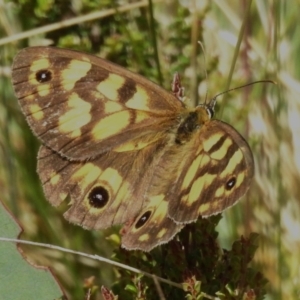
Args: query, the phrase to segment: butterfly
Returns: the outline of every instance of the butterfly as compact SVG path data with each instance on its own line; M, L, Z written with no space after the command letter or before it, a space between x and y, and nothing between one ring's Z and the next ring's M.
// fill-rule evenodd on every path
M188 107L181 98L180 86L177 76L172 93L143 77L101 58L84 53L51 47L31 47L21 50L15 57L12 68L12 82L22 110L32 130L42 143L38 155L38 172L46 198L56 207L67 200L70 206L63 216L68 220L85 228L98 230L122 223L122 246L127 249L138 249L147 251L170 240L188 223L195 222L199 216L207 217L220 212L236 203L247 191L254 173L254 164L251 149L245 140L231 125L213 118L216 99L193 108Z

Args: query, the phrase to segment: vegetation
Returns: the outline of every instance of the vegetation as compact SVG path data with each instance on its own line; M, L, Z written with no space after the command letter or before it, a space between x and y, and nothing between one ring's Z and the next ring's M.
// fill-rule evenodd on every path
M250 1L161 1L140 7L133 8L130 1L104 1L92 0L70 1L54 1L6 0L1 7L0 28L0 93L0 176L1 200L7 205L24 229L21 238L65 247L114 259L177 283L184 282L184 291L164 283L156 284L155 280L112 266L58 251L22 245L23 252L37 265L50 266L70 299L84 299L88 289L92 291L91 299L101 299L101 286L106 299L115 299L113 295L119 295L119 299L168 299L200 299L209 295L223 299L262 299L267 292L267 299L298 299L300 280L299 262L300 220L299 195L300 147L299 143L300 121L299 84L300 70L299 47L298 2L294 1L256 1L248 8ZM141 74L169 90L174 72L180 72L187 96L195 103L203 102L207 93L209 98L229 88L264 79L277 81L277 85L257 84L228 93L218 100L216 117L230 123L246 137L254 153L256 165L255 179L247 195L235 206L220 216L200 220L184 229L177 239L148 253L127 252L119 248L118 228L112 228L98 232L85 230L64 220L61 209L53 208L44 198L36 170L36 159L39 143L29 129L12 90L9 71L14 56L22 47L48 44L93 53ZM86 21L78 18L73 26L66 26L60 23L93 12L101 12L102 16ZM28 33L27 37L12 39L19 32L25 33L34 29L41 29L38 33ZM59 24L58 29L47 29L47 24ZM236 47L240 32L242 39L241 48ZM204 45L204 51L199 45L198 40ZM241 30L244 20L245 28Z

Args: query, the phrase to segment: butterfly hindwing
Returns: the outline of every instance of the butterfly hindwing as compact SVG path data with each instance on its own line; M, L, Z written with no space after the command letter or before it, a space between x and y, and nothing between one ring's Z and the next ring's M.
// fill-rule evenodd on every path
M179 223L189 223L197 220L198 216L208 216L221 212L225 209L233 205L245 194L249 187L254 173L254 163L252 153L247 143L239 133L231 126L219 120L212 120L204 125L194 136L193 146L178 172L176 180L177 184L165 188L170 192L168 194L171 199L168 210L169 217Z
M129 156L127 152L107 152L92 160L85 162L71 161L45 146L41 147L38 158L38 170L45 194L47 198L54 206L58 206L65 200L70 200L68 211L63 215L70 221L90 229L99 229L108 227L117 224L123 224L129 220L134 219L147 204L146 191L148 190L151 179L155 174L157 164L165 150L165 138L138 151L131 151ZM152 153L156 153L155 157Z
M145 251L149 251L158 245L166 243L172 239L184 226L184 224L176 224L168 215L168 206L169 204L164 195L160 195L151 198L147 203L147 205L135 219L127 226L125 225L122 236L122 244L124 248L132 250L137 249Z

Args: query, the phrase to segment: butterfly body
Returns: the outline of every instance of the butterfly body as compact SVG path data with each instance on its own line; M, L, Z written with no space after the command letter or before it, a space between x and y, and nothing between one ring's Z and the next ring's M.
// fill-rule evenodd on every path
M233 127L221 121L211 119L214 107L210 104L189 108L175 96L145 78L97 57L69 50L47 47L33 47L22 50L15 58L12 75L14 87L22 109L31 128L43 143L38 156L38 171L47 199L56 207L69 198L70 206L64 216L70 221L90 229L101 229L117 224L125 224L123 230L122 245L129 249L139 249L147 251L160 244L169 241L185 224L196 221L199 215L208 216L222 211L235 203L248 189L253 173L253 160L251 151L247 143Z

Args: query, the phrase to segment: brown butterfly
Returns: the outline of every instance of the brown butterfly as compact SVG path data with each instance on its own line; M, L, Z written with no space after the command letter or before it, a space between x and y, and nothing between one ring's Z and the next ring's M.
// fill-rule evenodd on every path
M38 157L38 172L47 198L55 207L68 198L70 207L64 215L67 220L89 229L102 229L117 224L125 224L122 239L122 246L128 249L139 249L147 251L160 244L168 242L185 224L196 221L200 215L206 217L220 212L232 205L247 191L254 173L254 165L251 151L246 141L233 127L221 121L212 119L214 112L215 98L208 104L200 105L195 108L188 108L180 98L141 76L98 57L74 51L49 47L32 47L24 49L16 56L13 64L12 79L15 91L23 111L31 128L43 144L40 149Z

